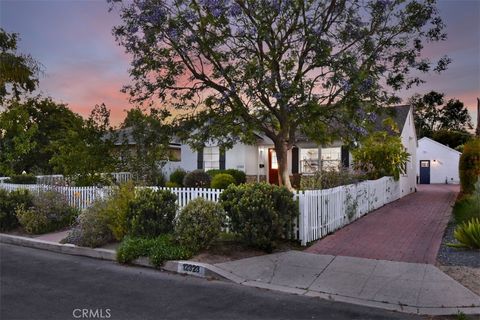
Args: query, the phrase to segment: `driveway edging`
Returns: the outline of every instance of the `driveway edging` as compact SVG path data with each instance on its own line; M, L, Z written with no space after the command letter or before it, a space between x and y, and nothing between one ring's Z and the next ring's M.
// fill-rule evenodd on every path
M460 312L470 315L480 314L480 307L437 308L416 307L369 300L296 288L249 280L207 263L181 260L179 261L167 261L161 269L161 270L204 278L212 278L225 281L228 281L247 286L255 287L261 289L319 298L332 301L348 303L399 312L423 315L451 315ZM116 262L116 251L108 249L80 247L70 244L63 244L31 238L4 234L0 234L0 243L15 245L50 251L65 254L81 256ZM138 258L129 265L152 268L156 268L145 258Z

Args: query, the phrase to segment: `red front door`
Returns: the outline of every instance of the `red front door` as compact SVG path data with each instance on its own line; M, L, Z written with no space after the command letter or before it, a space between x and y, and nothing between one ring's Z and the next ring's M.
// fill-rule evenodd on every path
M278 173L278 164L275 150L273 148L269 148L271 149L268 149L268 167L269 179L269 183L272 184L278 185L279 184Z

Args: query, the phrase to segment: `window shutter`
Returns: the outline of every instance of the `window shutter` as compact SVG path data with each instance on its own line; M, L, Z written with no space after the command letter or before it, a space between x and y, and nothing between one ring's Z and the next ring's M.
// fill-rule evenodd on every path
M347 168L349 167L349 161L350 163L349 156L349 147L347 146L341 146L341 161L342 167Z
M293 147L292 150L292 174L296 174L299 173L299 151L298 147Z
M224 148L220 148L219 163L219 169L221 170L225 170L226 168L226 152Z
M197 151L197 169L203 169L203 161L204 163L203 156L203 148L202 148Z

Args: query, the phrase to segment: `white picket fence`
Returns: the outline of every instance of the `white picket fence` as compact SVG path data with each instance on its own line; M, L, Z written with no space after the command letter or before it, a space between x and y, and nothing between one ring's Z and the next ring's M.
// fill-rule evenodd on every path
M389 177L384 177L380 179L365 181L358 184L342 186L330 189L299 191L293 196L298 201L300 214L296 222L295 237L303 245L321 238L346 225L368 213L388 203L400 198L400 189L399 182ZM69 204L80 209L85 209L97 200L107 198L115 187L61 187L42 185L22 185L1 183L0 188L8 190L27 189L34 193L43 190L54 190L64 194ZM201 197L207 200L218 202L222 190L201 188L167 188L149 187L155 190L169 190L177 196L177 203L180 209L192 200Z
M299 204L300 213L297 224L298 232L298 239L304 245L312 241L317 240L363 216L367 213L379 208L384 205L400 198L400 189L399 182L389 177L384 177L377 180L371 180L352 185L340 186L332 189L300 191L295 195L298 200Z

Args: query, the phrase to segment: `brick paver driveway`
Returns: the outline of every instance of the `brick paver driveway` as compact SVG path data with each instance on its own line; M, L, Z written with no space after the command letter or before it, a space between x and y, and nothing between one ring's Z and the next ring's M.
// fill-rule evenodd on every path
M318 241L305 251L312 253L358 257L396 261L434 264L444 231L451 213L451 207L459 191L459 186L453 185L418 185L418 192L414 193L387 205L371 213L327 237Z

